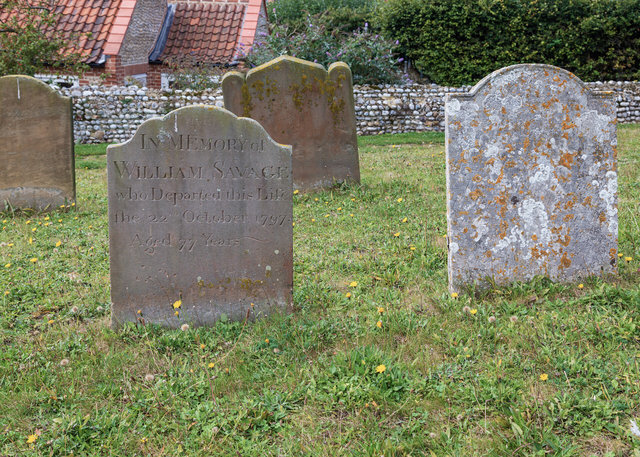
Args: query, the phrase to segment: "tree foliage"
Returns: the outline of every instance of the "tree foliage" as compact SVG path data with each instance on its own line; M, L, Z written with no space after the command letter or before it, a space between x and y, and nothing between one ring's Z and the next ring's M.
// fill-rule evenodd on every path
M82 70L82 55L72 47L73 40L78 37L55 29L58 16L56 2L32 0L0 0L0 75L15 74L33 75L38 72L49 70L72 71Z
M378 15L378 22L387 37L400 41L400 52L414 61L417 68L434 83L456 85L474 83L492 71L515 63L545 63L559 66L575 73L584 80L636 80L640 75L640 0L389 0L381 5Z

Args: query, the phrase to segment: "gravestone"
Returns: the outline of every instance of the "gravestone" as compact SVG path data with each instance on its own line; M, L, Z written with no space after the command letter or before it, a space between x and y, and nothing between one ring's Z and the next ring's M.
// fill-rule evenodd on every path
M275 143L255 120L237 117L224 109L201 105L178 109L161 118L151 119L143 123L128 142L108 147L107 158L112 315L112 326L117 328L125 322L141 319L173 328L186 324L198 326L209 325L220 319L242 320L251 309L251 317L265 314L276 308L286 310L292 305L292 194L291 147Z
M466 94L447 95L445 108L447 177L447 209L449 252L448 267L450 289L457 292L465 285L502 285L543 275L555 280L566 282L588 276L616 272L617 238L616 103L612 94L592 92L573 74L554 66L529 64L503 68L484 78Z
M42 210L52 209L75 201L75 181L72 103L70 98L61 96L43 82L28 76L0 76L0 210L6 207Z
M293 169L294 187L301 190L321 189L343 181L360 182L360 176L351 70L345 63L339 62L332 64L327 72L322 65L288 56L282 56L249 71L246 76L238 72L229 72L223 77L222 84L225 107L239 116L245 116L257 120L278 143L293 145Z

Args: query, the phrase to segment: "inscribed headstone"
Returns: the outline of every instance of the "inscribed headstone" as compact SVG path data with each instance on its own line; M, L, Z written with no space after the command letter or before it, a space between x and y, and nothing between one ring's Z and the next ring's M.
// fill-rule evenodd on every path
M246 76L238 72L227 73L222 80L225 107L239 116L245 116L257 120L278 143L293 145L293 165L294 187L301 190L319 189L345 181L359 182L360 178L353 90L351 70L345 63L339 62L332 64L327 72L322 65L287 56L282 56L249 71Z
M574 74L553 66L529 64L503 68L484 78L466 94L448 94L445 106L449 259L448 265L450 289L455 292L465 285L506 284L540 275L561 281L571 281L583 277L616 271L617 237L616 104L612 94L591 92Z
M107 156L112 315L112 326L139 319L171 327L187 324L199 326L211 324L219 319L242 320L250 309L253 315L267 314L273 308L288 309L292 303L292 193L291 148L274 142L255 120L237 117L224 109L202 105L183 108L144 122L129 142L108 147Z
M28 76L0 76L0 209L9 206L15 208L32 208L38 210L44 210L73 202L75 198L75 182L72 102L70 98L61 96L43 82Z

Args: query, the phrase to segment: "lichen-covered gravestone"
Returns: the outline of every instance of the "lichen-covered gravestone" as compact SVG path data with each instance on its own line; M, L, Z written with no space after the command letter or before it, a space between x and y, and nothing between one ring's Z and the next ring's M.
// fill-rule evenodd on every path
M107 156L112 314L112 326L117 327L128 321L142 320L171 327L187 324L199 326L211 324L220 319L242 320L250 310L252 317L277 308L286 311L292 305L292 193L291 148L274 142L255 120L237 117L224 109L206 106L190 106L144 122L129 142L108 147Z
M447 198L449 254L449 284L452 292L474 283L481 286L493 283L501 285L542 275L558 281L572 281L582 277L616 272L617 242L616 104L612 94L591 92L574 74L553 66L529 64L503 68L484 78L467 94L448 95L446 99L446 122Z
M328 72L319 64L287 56L283 56L249 71L246 76L238 72L227 73L222 80L225 107L240 116L250 117L258 121L277 142L293 145L293 163L294 187L301 190L319 189L346 181L359 182L360 178L353 90L351 71L345 63L338 62L331 65Z
M75 201L75 181L72 103L70 98L61 96L43 82L28 76L0 76L0 210L8 206L15 208L30 208L38 210L52 209Z

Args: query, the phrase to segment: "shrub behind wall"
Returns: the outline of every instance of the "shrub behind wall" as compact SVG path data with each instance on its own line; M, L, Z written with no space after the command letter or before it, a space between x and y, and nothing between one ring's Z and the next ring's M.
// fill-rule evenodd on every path
M638 80L640 75L640 0L389 0L380 6L378 22L387 37L400 42L400 51L413 60L419 71L433 82L450 85L473 84L494 70L517 63L545 63L559 66L573 72L585 81L606 80Z

